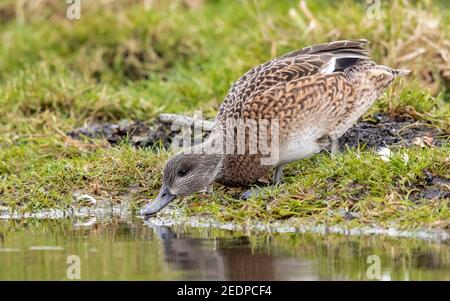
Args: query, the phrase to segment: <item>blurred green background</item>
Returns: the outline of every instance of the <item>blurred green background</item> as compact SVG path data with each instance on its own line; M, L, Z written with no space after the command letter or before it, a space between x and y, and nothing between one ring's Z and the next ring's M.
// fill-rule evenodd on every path
M17 1L2 0L0 6L0 28L1 32L0 65L2 116L12 113L24 116L34 116L45 111L62 118L70 118L70 123L90 118L133 118L148 119L158 112L189 110L200 107L213 115L233 81L249 69L277 55L312 44L341 39L366 38L372 42L373 55L378 62L396 67L411 68L423 88L431 88L431 95L437 95L448 84L450 76L449 52L450 10L446 1L373 1L373 5L363 1L283 1L121 0L81 1L80 20L68 20L65 15L69 5L59 0Z

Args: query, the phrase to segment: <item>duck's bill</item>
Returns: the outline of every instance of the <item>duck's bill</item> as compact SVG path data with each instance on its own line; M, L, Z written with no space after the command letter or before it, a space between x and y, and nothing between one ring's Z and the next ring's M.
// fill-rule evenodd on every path
M155 214L176 198L176 195L172 194L166 187L162 187L156 199L152 202L148 204L140 211L141 215L143 215L147 216Z

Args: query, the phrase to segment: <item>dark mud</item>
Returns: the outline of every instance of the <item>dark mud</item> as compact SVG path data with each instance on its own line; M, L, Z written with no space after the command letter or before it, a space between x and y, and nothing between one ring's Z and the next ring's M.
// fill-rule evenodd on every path
M79 140L106 139L110 144L114 145L126 141L136 147L151 147L161 145L165 148L168 149L172 140L176 133L171 131L170 125L163 123L157 119L149 123L145 123L140 121L123 121L117 124L106 123L102 124L93 124L70 131L68 134L71 138Z
M414 145L431 146L440 146L443 140L450 137L441 130L429 124L409 118L396 119L383 114L379 114L369 121L360 121L343 136L339 140L339 144L342 151L347 147L352 148L359 146L365 146L371 148L377 148L391 146L410 146ZM166 149L169 148L173 139L179 132L175 131L171 131L171 124L160 120L158 117L153 120L146 123L139 121L123 121L117 124L106 123L102 124L94 124L76 129L67 134L74 139L105 139L110 143L114 145L122 141L127 141L135 147L151 147L155 145L163 145Z
M444 199L450 199L450 179L439 177L434 175L429 171L425 169L423 172L425 181L421 184L415 186L416 191L412 192L409 199L418 204L421 200Z
M393 118L383 114L379 114L369 121L360 121L343 136L339 140L340 149L343 149L347 146L351 148L363 145L372 148L377 148L391 146L410 146L414 145L433 146L440 146L446 135L443 131L429 124L414 119L409 117L397 118Z

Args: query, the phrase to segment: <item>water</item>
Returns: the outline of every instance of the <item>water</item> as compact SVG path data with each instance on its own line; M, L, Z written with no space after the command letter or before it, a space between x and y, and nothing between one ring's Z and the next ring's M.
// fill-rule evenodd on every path
M412 239L375 236L353 236L285 233L269 234L261 232L250 235L239 232L209 228L197 228L178 225L168 227L145 223L142 219L124 218L111 218L103 220L88 220L84 223L67 218L49 219L29 219L0 220L0 280L66 280L74 275L79 275L82 280L224 280L367 280L367 269L379 259L380 265L379 278L383 280L450 280L450 247L448 243ZM80 265L77 274L73 274L74 261L68 260L72 254L78 256ZM374 261L368 264L367 260L370 255L379 256Z

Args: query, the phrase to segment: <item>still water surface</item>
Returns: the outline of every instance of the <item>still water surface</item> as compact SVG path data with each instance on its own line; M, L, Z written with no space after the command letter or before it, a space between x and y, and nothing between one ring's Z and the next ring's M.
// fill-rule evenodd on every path
M380 279L385 280L450 280L450 246L446 243L375 236L364 237L336 235L298 234L257 234L247 235L243 233L207 228L196 228L180 226L166 227L150 225L141 220L112 218L108 220L78 227L74 226L74 221L69 219L44 220L40 219L29 219L0 221L0 280L67 280L67 271L74 261L66 262L70 254L80 257L80 276L82 280L181 280L185 279L206 280L366 280L368 267L367 258L375 254L380 260Z

